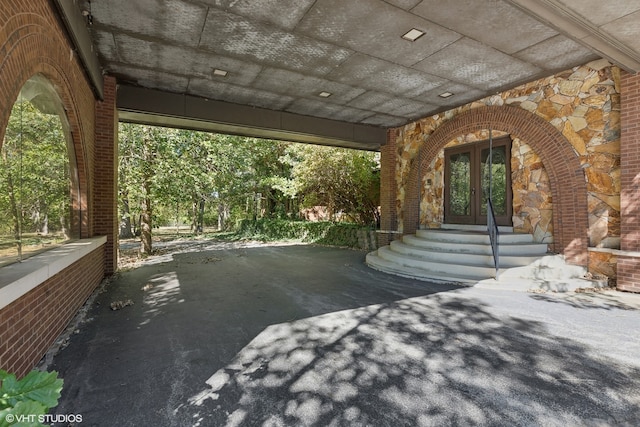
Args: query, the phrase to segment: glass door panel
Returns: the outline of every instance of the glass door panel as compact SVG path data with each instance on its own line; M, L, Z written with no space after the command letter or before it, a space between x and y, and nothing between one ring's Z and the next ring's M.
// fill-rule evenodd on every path
M487 215L487 200L490 194L491 194L494 209L496 216L507 214L507 183L506 146L494 147L491 162L489 160L489 148L482 149L481 154L481 176L482 184L481 215Z
M486 224L487 206L487 200L491 192L497 223L501 225L511 225L512 199L510 161L510 151L511 141L509 137L504 137L493 140L491 167L489 163L489 141L484 141L451 148L445 150L445 223L462 224Z
M474 169L474 161L475 153L469 150L469 146L464 148L448 150L445 153L445 222L452 223L470 224L474 222L475 212L474 196L475 190L473 181Z
M450 156L451 168L451 178L450 189L451 211L453 215L471 215L471 184L470 180L471 172L471 162L470 153L461 153Z

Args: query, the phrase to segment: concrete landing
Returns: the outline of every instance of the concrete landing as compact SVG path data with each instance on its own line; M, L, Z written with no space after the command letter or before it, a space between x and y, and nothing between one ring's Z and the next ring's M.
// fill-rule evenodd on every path
M499 275L497 279L484 279L472 285L475 287L534 292L572 292L582 289L603 289L608 287L607 279L587 279L587 269L584 267L566 264L563 255L547 255L526 266L507 269Z

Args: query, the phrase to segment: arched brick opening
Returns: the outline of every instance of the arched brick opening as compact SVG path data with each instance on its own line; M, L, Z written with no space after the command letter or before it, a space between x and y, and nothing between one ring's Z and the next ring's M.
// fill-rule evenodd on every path
M539 155L549 176L554 208L553 216L554 236L554 251L565 254L568 262L580 265L587 265L588 259L587 245L588 239L588 214L586 185L585 178L579 159L568 140L552 125L534 114L520 108L508 106L488 106L468 110L447 121L429 136L412 162L406 186L404 209L404 233L414 233L419 226L420 184L427 167L448 142L461 135L484 129L492 129L502 131L526 141Z
M93 107L90 114L82 113L77 101L78 96L84 92L92 99L92 94L79 84L85 78L65 69L62 57L69 61L70 52L62 48L65 44L57 32L52 29L50 24L37 14L28 14L28 18L23 15L11 17L0 30L7 36L0 48L0 52L7 52L0 63L0 73L3 77L0 87L0 148L2 145L11 110L24 84L34 75L39 74L48 79L53 85L62 102L69 125L69 131L75 159L76 176L73 183L76 188L72 193L73 213L72 226L79 238L91 235L89 204L88 198L90 194L88 173L91 169L90 161L83 142L93 137L93 133L84 131L93 127Z

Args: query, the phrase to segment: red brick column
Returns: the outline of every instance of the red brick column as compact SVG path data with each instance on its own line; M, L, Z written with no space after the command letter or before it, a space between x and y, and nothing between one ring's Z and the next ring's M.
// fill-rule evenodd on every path
M117 207L117 164L118 160L117 133L118 126L116 106L116 81L114 77L104 76L104 100L96 102L95 115L95 146L93 207L94 235L99 236L103 235L107 236L107 242L105 248L105 274L110 275L115 272L117 265L117 246L118 230Z
M618 256L617 275L619 289L636 292L640 292L640 74L633 75L623 71L621 75L621 250Z
M383 246L388 244L393 239L394 233L397 229L396 196L396 182L395 178L396 162L396 142L398 135L398 129L392 129L387 132L387 143L381 147L381 157L380 162L381 166L380 181L381 229L378 238L378 246Z
M69 160L76 162L77 178L73 195L74 220L80 238L86 238L96 234L109 234L103 229L94 230L93 210L98 211L101 217L95 221L99 224L109 223L102 218L102 212L110 212L110 207L104 210L102 197L94 204L94 192L99 193L110 184L112 188L111 193L115 193L115 146L114 139L115 109L115 81L110 81L110 97L96 109L94 94L57 15L53 2L45 0L14 0L0 2L0 146L2 141L12 107L24 83L35 74L40 74L53 83L66 111L74 154ZM21 376L28 372L38 361L100 282L105 274L104 251L102 246L41 283L0 310L0 367ZM111 245L108 251L112 265L115 252L113 238L116 234L111 231ZM95 116L100 117L103 130L95 131ZM112 167L102 162L105 151L112 162ZM21 283L43 280L39 274ZM95 150L94 139L98 134L99 148ZM108 203L115 208L114 196L110 196Z

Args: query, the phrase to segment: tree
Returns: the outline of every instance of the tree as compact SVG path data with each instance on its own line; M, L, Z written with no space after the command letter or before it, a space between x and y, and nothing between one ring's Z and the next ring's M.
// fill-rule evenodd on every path
M121 124L119 135L120 165L119 170L120 186L119 193L121 200L119 204L123 210L121 218L131 218L132 213L137 213L139 232L141 239L140 254L151 254L153 250L152 243L153 213L155 204L154 199L162 194L162 183L167 181L163 177L171 172L166 163L171 164L170 151L171 140L175 135L175 130L166 129L157 127L126 124ZM125 207L130 212L124 212Z
M375 153L339 148L310 146L306 145L291 145L287 151L286 161L292 165L292 182L283 181L285 190L301 195L305 207L320 205L326 206L331 218L335 220L337 212L342 212L355 222L363 224L369 224L376 223L379 219L379 163Z
M51 233L68 240L70 232L70 194L69 159L65 135L58 115L43 113L30 102L21 98L14 104L7 127L0 157L0 180L5 190L0 198L0 230L12 229L12 233L20 251L22 238L25 233L36 233L45 237Z
M151 252L151 224L188 223L195 234L202 232L206 223L217 222L218 229L225 229L233 220L274 216L283 217L297 216L299 201L328 204L333 212L342 211L356 221L370 223L375 220L378 199L377 162L374 154L359 151L306 146L285 142L185 130L126 124L122 124L120 130L120 177L121 237L126 235L138 218L142 254Z

